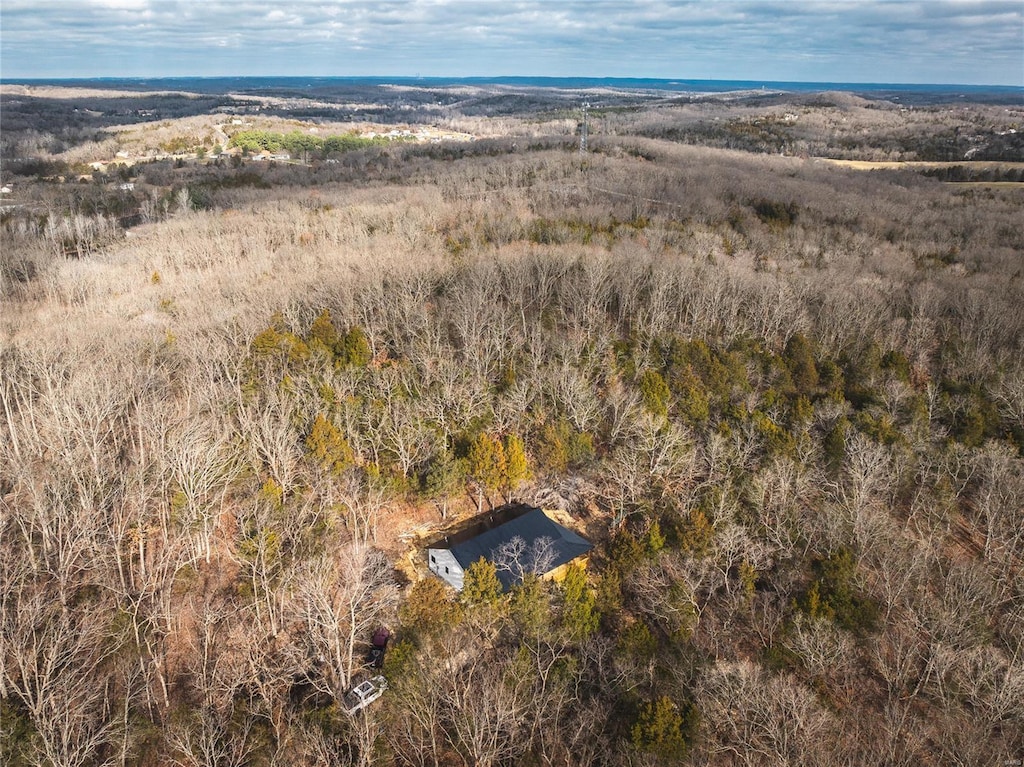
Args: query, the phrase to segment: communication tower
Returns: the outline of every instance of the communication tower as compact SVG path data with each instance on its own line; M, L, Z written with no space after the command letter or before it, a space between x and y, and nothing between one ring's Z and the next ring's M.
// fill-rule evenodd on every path
M588 110L591 105L587 102L582 103L582 116L583 116L580 134L579 151L581 156L587 154L588 124Z

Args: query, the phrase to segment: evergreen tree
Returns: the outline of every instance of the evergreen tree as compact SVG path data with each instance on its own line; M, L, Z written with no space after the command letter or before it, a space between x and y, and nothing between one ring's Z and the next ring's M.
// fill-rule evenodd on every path
M372 359L372 351L367 336L360 326L354 325L339 340L335 348L336 359L338 364L343 367L349 366L354 367L366 367Z
M466 569L464 576L463 587L459 597L462 604L468 607L474 607L482 605L496 606L500 600L503 592L501 584L497 576L495 565L484 558L480 558Z
M638 383L643 403L647 410L656 416L667 417L671 391L661 374L654 370L646 370L640 377Z
M354 454L351 447L336 426L323 415L318 414L306 439L306 447L310 454L323 469L339 476L343 471L354 463Z
M485 432L481 432L471 444L468 455L468 471L469 475L477 487L478 495L477 504L478 512L482 510L482 504L484 496L500 488L506 482L506 463L505 452L501 442L495 437Z
M464 480L465 471L463 462L454 458L450 451L443 448L432 460L425 477L425 490L438 506L442 519L447 517L449 497L455 493L460 482Z
M513 500L514 494L521 484L531 478L531 473L529 468L524 445L522 439L515 435L510 435L506 438L504 447L505 463L505 484L508 501Z
M320 348L326 351L332 358L339 343L339 336L331 317L331 312L325 308L312 324L309 334L309 345L313 348Z
M799 393L812 395L818 386L819 376L810 341L802 333L795 333L787 343L783 357L790 374L793 383Z
M424 578L413 585L399 611L399 618L403 626L409 629L418 637L427 637L434 636L459 623L462 613L460 604L454 597L452 590L440 579L432 576Z
M641 706L638 719L632 730L632 741L635 748L653 755L668 764L677 764L685 756L688 749L688 743L696 731L697 719L695 710L689 706L682 712L679 706L667 696L661 696L656 700L645 703Z
M596 596L587 583L585 569L574 563L568 566L565 577L561 584L563 602L561 617L562 626L569 638L575 641L581 641L592 635L597 630L600 620L600 616L596 608Z

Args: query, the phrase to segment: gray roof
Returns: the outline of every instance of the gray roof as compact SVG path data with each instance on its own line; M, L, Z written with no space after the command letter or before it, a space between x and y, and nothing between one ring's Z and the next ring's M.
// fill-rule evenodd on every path
M463 569L481 558L493 561L497 548L518 536L523 539L528 548L537 540L545 537L551 540L553 557L548 572L590 551L594 545L573 531L553 521L540 508L531 508L515 518L472 537L447 546L438 545L434 548L449 548ZM498 577L506 591L514 583L515 579L511 573L499 570Z

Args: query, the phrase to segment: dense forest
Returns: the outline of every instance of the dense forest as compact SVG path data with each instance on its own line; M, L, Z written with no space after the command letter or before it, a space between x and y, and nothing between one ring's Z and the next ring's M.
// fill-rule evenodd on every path
M525 113L486 141L351 147L336 164L152 162L71 184L25 174L0 230L0 762L13 766L172 765L1007 765L1024 758L1024 191L1017 183L952 183L907 169L851 170L804 156L778 156L776 145L732 147L687 128L691 108L657 105L597 113L585 156L560 114ZM422 547L435 535L510 499L553 509L596 545L588 563L558 582L532 577L503 594L491 568L474 566L460 594L427 573ZM389 626L385 695L353 716L343 710L343 694L364 676L372 633ZM893 119L857 140L885 152L885 134L905 138L909 113L882 102L849 107ZM803 97L787 125L831 125L838 107ZM1010 109L979 106L962 120L1009 132ZM754 117L729 112L723 135L753 136ZM914 111L943 136L944 109ZM65 144L36 152L40 162L59 160ZM6 124L4 146L29 146Z

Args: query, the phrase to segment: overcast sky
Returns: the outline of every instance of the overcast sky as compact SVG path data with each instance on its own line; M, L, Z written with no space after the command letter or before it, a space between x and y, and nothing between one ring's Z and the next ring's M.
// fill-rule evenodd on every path
M275 3L241 0L0 0L0 79L40 77L274 75L362 76L568 76L805 81L1024 85L1024 0L569 0L285 0Z

